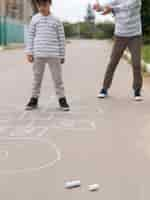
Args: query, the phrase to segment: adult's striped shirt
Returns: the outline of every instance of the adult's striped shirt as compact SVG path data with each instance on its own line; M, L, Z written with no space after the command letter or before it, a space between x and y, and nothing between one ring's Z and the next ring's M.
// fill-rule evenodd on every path
M63 59L65 58L65 37L64 28L62 22L58 19L52 15L44 16L40 13L39 13L32 17L32 18L29 28L27 39L26 49L26 53L34 56L35 57L39 57L43 58L50 57L55 57Z
M116 36L127 37L138 36L142 35L142 31L141 12L141 8L142 4L141 0L113 0L110 2L110 6L112 7L115 18L116 23L115 26L115 34Z

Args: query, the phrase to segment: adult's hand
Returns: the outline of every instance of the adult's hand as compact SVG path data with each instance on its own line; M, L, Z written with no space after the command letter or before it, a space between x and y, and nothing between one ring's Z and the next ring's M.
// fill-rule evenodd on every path
M110 6L106 6L104 9L104 13L103 11L102 15L106 15L112 12L113 11L111 7Z
M93 7L93 9L97 12L103 11L103 10L102 6L98 3L96 3Z

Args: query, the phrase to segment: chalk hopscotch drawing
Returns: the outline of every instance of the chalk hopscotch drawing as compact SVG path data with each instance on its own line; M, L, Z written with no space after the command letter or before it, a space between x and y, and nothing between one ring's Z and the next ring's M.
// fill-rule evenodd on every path
M61 152L59 148L49 137L50 130L57 130L81 132L83 131L91 133L96 130L96 125L94 120L86 118L86 108L76 109L69 113L64 113L57 111L53 112L48 108L40 109L36 111L32 112L23 111L19 108L14 108L12 109L4 109L0 110L0 174L13 174L33 172L40 171L40 170L53 167L57 162L61 160ZM49 155L47 155L47 159L42 162L41 160L43 156L38 158L39 162L37 165L29 166L24 165L19 167L19 158L15 160L16 166L14 166L12 155L12 151L15 151L15 156L19 155L24 150L27 159L31 154L34 148L32 147L31 153L28 148L29 144L36 145L41 145L47 146L47 152L54 154L53 158ZM33 161L37 155L33 155ZM9 148L13 145L13 149ZM5 167L2 167L5 162ZM6 166L9 166L8 169ZM81 110L83 111L81 114Z
M0 137L1 135L14 136L43 136L47 134L50 129L55 129L75 131L83 130L88 131L92 131L96 130L96 125L93 119L86 119L86 113L85 113L79 117L80 112L73 112L73 111L67 114L66 113L58 112L50 112L46 107L45 109L32 112L22 111L22 112L18 109L14 109L14 111L10 110L11 111L7 110L0 111Z

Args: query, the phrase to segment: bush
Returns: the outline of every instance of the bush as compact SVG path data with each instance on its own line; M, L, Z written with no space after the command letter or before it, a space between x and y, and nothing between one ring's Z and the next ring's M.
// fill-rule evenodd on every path
M150 44L150 36L146 35L144 35L143 40L144 44Z
M105 38L111 38L113 36L114 32L114 24L109 22L105 23L100 23L96 25L97 29L103 31L105 35Z
M96 39L106 39L106 35L105 35L104 31L101 31L93 33L93 38Z
M145 45L144 47L143 45L142 52L142 56L145 61L149 63L150 63L150 45Z
M66 37L73 37L75 35L74 26L72 24L68 23L64 23L64 28Z
M76 37L80 35L81 38L90 39L105 39L112 38L114 30L114 24L110 23L100 23L95 25L94 23L83 22L81 23L71 24L66 22L64 25L66 37ZM80 25L80 29L79 31L79 27Z
M96 26L93 24L91 24L86 22L84 23L80 23L80 34L82 38L92 39L93 37L93 32L94 28L93 25Z

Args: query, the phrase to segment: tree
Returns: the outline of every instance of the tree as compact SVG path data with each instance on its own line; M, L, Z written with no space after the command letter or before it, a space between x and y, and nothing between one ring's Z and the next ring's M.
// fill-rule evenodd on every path
M150 0L142 0L142 5L143 3L142 8L142 17L143 31L145 35L150 35Z

